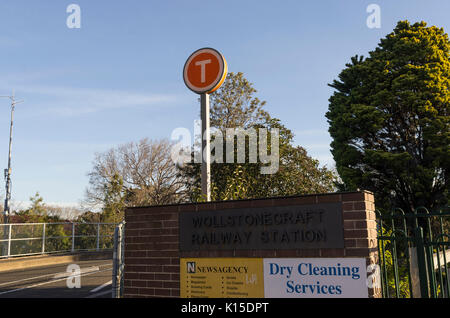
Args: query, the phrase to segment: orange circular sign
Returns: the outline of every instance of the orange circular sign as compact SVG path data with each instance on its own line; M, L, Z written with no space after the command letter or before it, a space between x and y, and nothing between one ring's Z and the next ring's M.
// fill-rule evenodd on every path
M225 79L227 74L227 64L225 59L217 50L210 48L203 48L193 52L184 65L183 76L184 81L187 87L196 93L200 94L207 93L211 93L218 89L221 86Z

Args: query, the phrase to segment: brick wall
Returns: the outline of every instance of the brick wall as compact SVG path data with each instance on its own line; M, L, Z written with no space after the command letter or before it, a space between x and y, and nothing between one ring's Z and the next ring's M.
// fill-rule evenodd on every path
M365 257L368 265L378 262L377 236L374 197L372 193L366 191L358 192L323 194L278 198L189 204L131 208L127 209L125 213L126 228L125 233L125 262L124 297L180 297L180 258L217 257L259 257L263 258L274 257ZM192 213L197 211L255 207L264 207L288 205L322 203L342 201L343 207L344 237L345 249L304 249L282 250L237 250L215 251L179 251L179 213ZM369 289L369 297L381 297L381 290Z

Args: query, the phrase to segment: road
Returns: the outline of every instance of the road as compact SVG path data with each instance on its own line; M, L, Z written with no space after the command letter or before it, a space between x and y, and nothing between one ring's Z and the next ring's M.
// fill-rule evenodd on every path
M0 272L0 298L112 298L112 287L111 283L112 275L112 260L92 260L90 261L79 261L75 263L80 267L74 266L68 269L69 264L63 264L4 272Z

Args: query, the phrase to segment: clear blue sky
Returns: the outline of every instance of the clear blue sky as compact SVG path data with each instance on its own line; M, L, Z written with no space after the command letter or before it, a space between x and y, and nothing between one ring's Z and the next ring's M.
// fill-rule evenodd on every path
M76 203L83 198L95 152L102 152L113 146L143 138L169 138L173 129L181 126L192 130L193 120L199 116L197 97L186 88L181 77L182 67L189 54L199 48L207 46L216 48L226 57L230 71L244 73L258 91L258 98L267 101L267 110L296 134L295 141L306 148L311 155L330 167L334 164L329 149L330 140L325 114L332 89L327 86L354 54L366 54L375 48L382 37L391 32L399 20L407 19L412 22L423 21L450 30L450 0L414 1L335 1L331 0L311 1L253 1L248 0L230 1L174 1L39 0L3 0L0 5L0 95L9 94L14 87L17 96L25 99L26 103L16 106L13 151L13 201L26 201L38 190L47 202ZM9 130L9 100L0 99L0 169L6 168ZM81 29L68 29L66 8L71 2L81 6ZM377 3L381 9L381 29L371 29L366 26L367 5ZM4 197L4 185L2 181L0 195Z

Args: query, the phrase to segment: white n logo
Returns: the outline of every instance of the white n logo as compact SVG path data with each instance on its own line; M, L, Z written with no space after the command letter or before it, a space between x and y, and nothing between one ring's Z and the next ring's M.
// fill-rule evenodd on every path
M187 262L187 273L196 273L196 263L194 262Z

